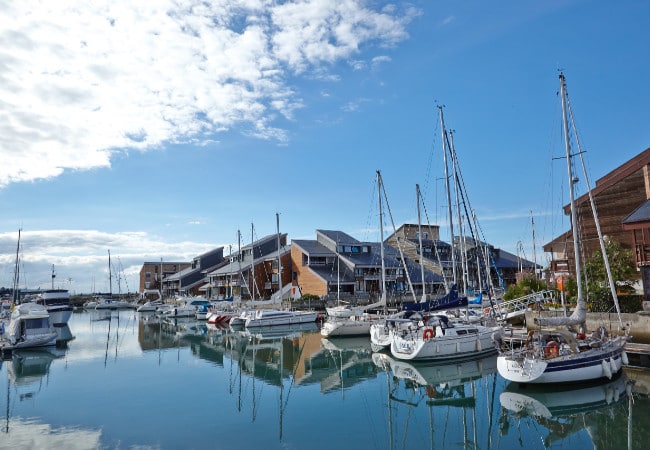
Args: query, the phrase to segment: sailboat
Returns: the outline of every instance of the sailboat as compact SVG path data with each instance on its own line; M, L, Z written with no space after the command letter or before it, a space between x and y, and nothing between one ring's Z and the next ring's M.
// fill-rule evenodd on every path
M585 329L587 308L583 290L580 257L580 238L574 194L574 178L571 161L571 144L569 136L569 120L568 97L564 75L560 73L560 93L562 105L564 135L567 166L576 279L578 291L577 296L577 306L570 317L535 318L536 324L544 328L534 331L530 331L527 340L515 346L506 344L499 336L495 336L500 352L497 362L497 368L501 376L510 381L525 383L572 383L604 378L610 379L620 372L627 358L623 348L628 339L627 334L610 336L607 327L601 326L588 336ZM592 196L589 188L592 210L616 308L619 313L620 328L623 328L615 290ZM578 333L572 330L576 327L580 327Z
M390 350L393 357L402 360L438 360L438 361L476 357L496 352L492 339L494 333L503 329L499 326L487 326L477 323L453 323L446 314L433 314L406 330L401 327L400 332L391 332ZM458 276L456 266L455 246L451 193L451 188L449 184L449 176L446 176L447 184L446 190L447 194L449 225L451 236L451 254L453 278L453 283L443 303L447 303L447 309L452 309L451 303L461 299L466 307L468 297L459 295L457 291ZM445 176L448 172L447 156L448 150L452 157L453 166L456 167L456 159L453 147L449 142L449 135L445 128L442 108L439 106L442 135ZM430 309L440 299L427 302L421 302L417 304ZM457 169L454 170L455 189L458 190ZM463 261L463 274L467 274L467 267ZM465 275L464 290L468 284ZM459 223L463 224L459 214ZM441 305L436 305L439 310Z
M129 302L121 300L114 300L112 292L112 270L111 261L110 250L108 250L108 262L109 284L109 297L101 297L97 298L97 302L94 307L95 310L110 310L125 309L129 309L133 308L133 304Z
M382 205L382 201L383 183L380 171L376 171L376 176L378 192L379 218L380 228L381 276L382 286L381 297L378 302L365 306L359 313L341 317L330 316L321 329L321 335L326 337L343 336L352 336L369 335L371 326L383 317L379 315L374 315L366 311L379 308L385 308L387 304L386 299L386 292L384 254L383 220Z

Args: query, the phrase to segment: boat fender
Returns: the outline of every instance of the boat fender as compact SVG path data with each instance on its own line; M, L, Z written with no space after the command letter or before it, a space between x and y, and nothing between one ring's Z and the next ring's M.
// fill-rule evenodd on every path
M612 374L614 374L618 372L618 368L616 362L612 357L611 359L610 357L609 362L611 368Z
M435 333L433 329L429 328L428 328L424 330L423 335L423 339L426 340L433 339L431 338L435 337Z
M606 360L602 360L604 361L601 361L601 365L603 373L603 376L607 377L609 379L613 378L612 377L611 369L609 364Z
M625 351L623 351L621 356L622 360L622 363L625 365L629 365L629 362L627 354Z

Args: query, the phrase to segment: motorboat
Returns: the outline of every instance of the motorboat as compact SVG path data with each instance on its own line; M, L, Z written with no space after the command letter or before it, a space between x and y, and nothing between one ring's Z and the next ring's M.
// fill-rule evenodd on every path
M189 297L184 304L176 305L172 305L168 308L163 311L162 314L165 317L196 317L196 313L198 309L202 306L210 306L211 304L209 301L202 297Z
M67 324L72 314L73 310L70 300L70 294L68 290L62 289L50 289L39 293L33 302L44 305L50 315L50 319L54 327L61 327Z
M255 312L255 314L246 318L245 325L247 328L256 327L281 325L296 324L301 323L316 322L318 317L318 313L314 311L295 311L268 309L260 309Z
M0 327L0 351L27 348L41 347L55 345L58 336L45 306L32 302L27 302L14 306L8 325L3 321Z
M500 326L491 327L473 324L454 324L444 315L434 315L421 325L412 330L403 330L399 333L394 333L391 342L390 350L394 358L405 360L446 360L481 356L497 352L493 340L493 334L501 330Z
M164 304L162 300L158 299L157 300L153 300L145 302L145 303L138 307L136 311L139 312L156 312L160 306Z
M132 302L120 300L116 300L111 297L99 297L96 304L94 308L96 310L108 310L129 309L133 309L134 305Z

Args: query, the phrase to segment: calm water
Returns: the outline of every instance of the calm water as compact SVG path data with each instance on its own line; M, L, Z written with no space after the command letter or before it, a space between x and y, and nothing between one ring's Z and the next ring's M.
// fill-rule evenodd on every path
M316 326L305 330L273 330L253 334L209 327L195 320L170 324L131 311L73 314L68 331L75 337L62 348L20 353L1 364L1 422L0 448L13 448L264 449L436 449L459 448L490 449L546 448L583 449L642 449L650 440L650 403L647 396L626 389L628 375L607 384L566 390L522 388L507 384L496 372L496 357L445 365L399 363L385 354L372 354L369 339L322 340Z

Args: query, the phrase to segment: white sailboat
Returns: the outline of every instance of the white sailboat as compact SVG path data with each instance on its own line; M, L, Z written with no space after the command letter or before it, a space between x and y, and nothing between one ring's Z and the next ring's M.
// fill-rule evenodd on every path
M384 256L383 220L382 205L382 193L385 195L381 173L376 171L377 181L379 214L380 230L381 276L382 286L381 297L378 302L363 307L360 312L350 314L346 317L330 317L323 325L321 329L321 335L328 337L369 335L371 326L384 318L385 315L372 314L367 311L386 307L386 292Z
M400 328L399 332L390 332L390 350L393 357L403 360L448 360L460 358L478 357L496 352L492 339L492 334L502 329L500 326L491 327L476 323L452 323L445 314L437 314L429 317L406 329ZM451 187L447 184L447 198L451 239L453 283L449 293L449 297L455 291L458 281L455 252L454 248L453 215L451 207ZM442 135L445 175L448 169L447 154L449 150L454 167L456 158L453 148L449 141L449 136L444 124L443 109L439 107ZM458 189L456 169L454 171L455 189ZM467 286L466 275L463 287ZM468 271L464 263L464 274ZM459 214L459 224L463 224ZM449 176L445 177L449 184ZM466 296L463 303L467 304Z
M575 265L576 282L578 290L577 306L570 317L539 318L534 321L543 328L530 333L528 340L515 346L507 345L497 337L500 350L497 363L498 372L507 380L524 383L571 383L604 378L610 379L620 371L627 357L624 351L624 346L628 339L628 334L609 336L608 327L602 326L590 335L586 333L585 327L587 307L583 291L580 258L580 239L573 185L575 181L571 161L571 145L569 136L568 99L564 75L560 73L560 93L562 104L564 136L567 166ZM619 317L620 328L623 329L616 293L592 196L589 188L589 196L609 279L610 286ZM573 327L579 327L578 333L573 331ZM585 171L585 182L589 184Z

